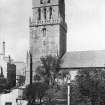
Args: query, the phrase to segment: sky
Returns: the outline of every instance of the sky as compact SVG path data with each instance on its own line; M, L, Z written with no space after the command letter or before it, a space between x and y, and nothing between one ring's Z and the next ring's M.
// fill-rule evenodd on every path
M67 35L67 51L75 51L94 50L105 50L105 0L65 0L66 8L66 20L68 28ZM32 1L30 0L0 0L0 52L2 52L2 41L5 41L6 43L6 53L7 55L11 55L13 59L17 61L18 60L25 61L26 55L26 53L29 48L29 17L32 16Z

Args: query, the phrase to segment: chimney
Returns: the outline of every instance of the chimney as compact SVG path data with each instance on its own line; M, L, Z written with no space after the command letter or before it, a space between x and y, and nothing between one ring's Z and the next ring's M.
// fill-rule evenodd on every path
M3 40L3 54L5 57L5 42Z

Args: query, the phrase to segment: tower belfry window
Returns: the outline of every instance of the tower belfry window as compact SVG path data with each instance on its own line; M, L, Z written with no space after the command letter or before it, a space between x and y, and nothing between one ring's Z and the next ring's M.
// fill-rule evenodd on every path
M40 0L40 4L43 4L43 0Z
M44 28L42 29L43 33L43 37L47 36L46 35L46 28Z
M51 19L52 15L52 7L49 8L50 14L49 18Z
M46 21L46 8L44 8L44 18Z
M50 0L48 0L48 3L50 3Z
M43 42L44 47L45 45L46 47L46 43L47 44L45 40Z
M38 20L41 20L41 8L38 8Z

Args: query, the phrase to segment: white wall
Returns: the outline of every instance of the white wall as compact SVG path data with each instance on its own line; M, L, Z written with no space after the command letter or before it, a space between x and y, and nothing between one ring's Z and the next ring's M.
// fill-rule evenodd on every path
M0 65L3 69L3 73L5 78L7 78L7 62L4 60L3 55L0 55Z
M1 94L0 97L0 105L5 105L6 102L11 102L12 104L13 105L18 105L16 102L17 97L18 99L19 89L15 89L13 90L12 91L12 92L5 94ZM22 101L22 105L26 105L26 101Z

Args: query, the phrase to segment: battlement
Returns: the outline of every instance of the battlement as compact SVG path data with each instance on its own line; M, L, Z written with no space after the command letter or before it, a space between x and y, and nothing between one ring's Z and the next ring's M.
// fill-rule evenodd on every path
M65 30L66 32L67 30L67 24L60 18L59 18L55 20L51 19L52 20L45 20L35 21L37 22L30 20L29 27L35 27L40 26L53 25L60 24Z
M61 18L54 20L50 19L52 20L42 20L34 22L32 20L30 23L30 27L38 26L47 25L51 25L52 23L52 25L56 24L60 24L61 20L59 19Z

